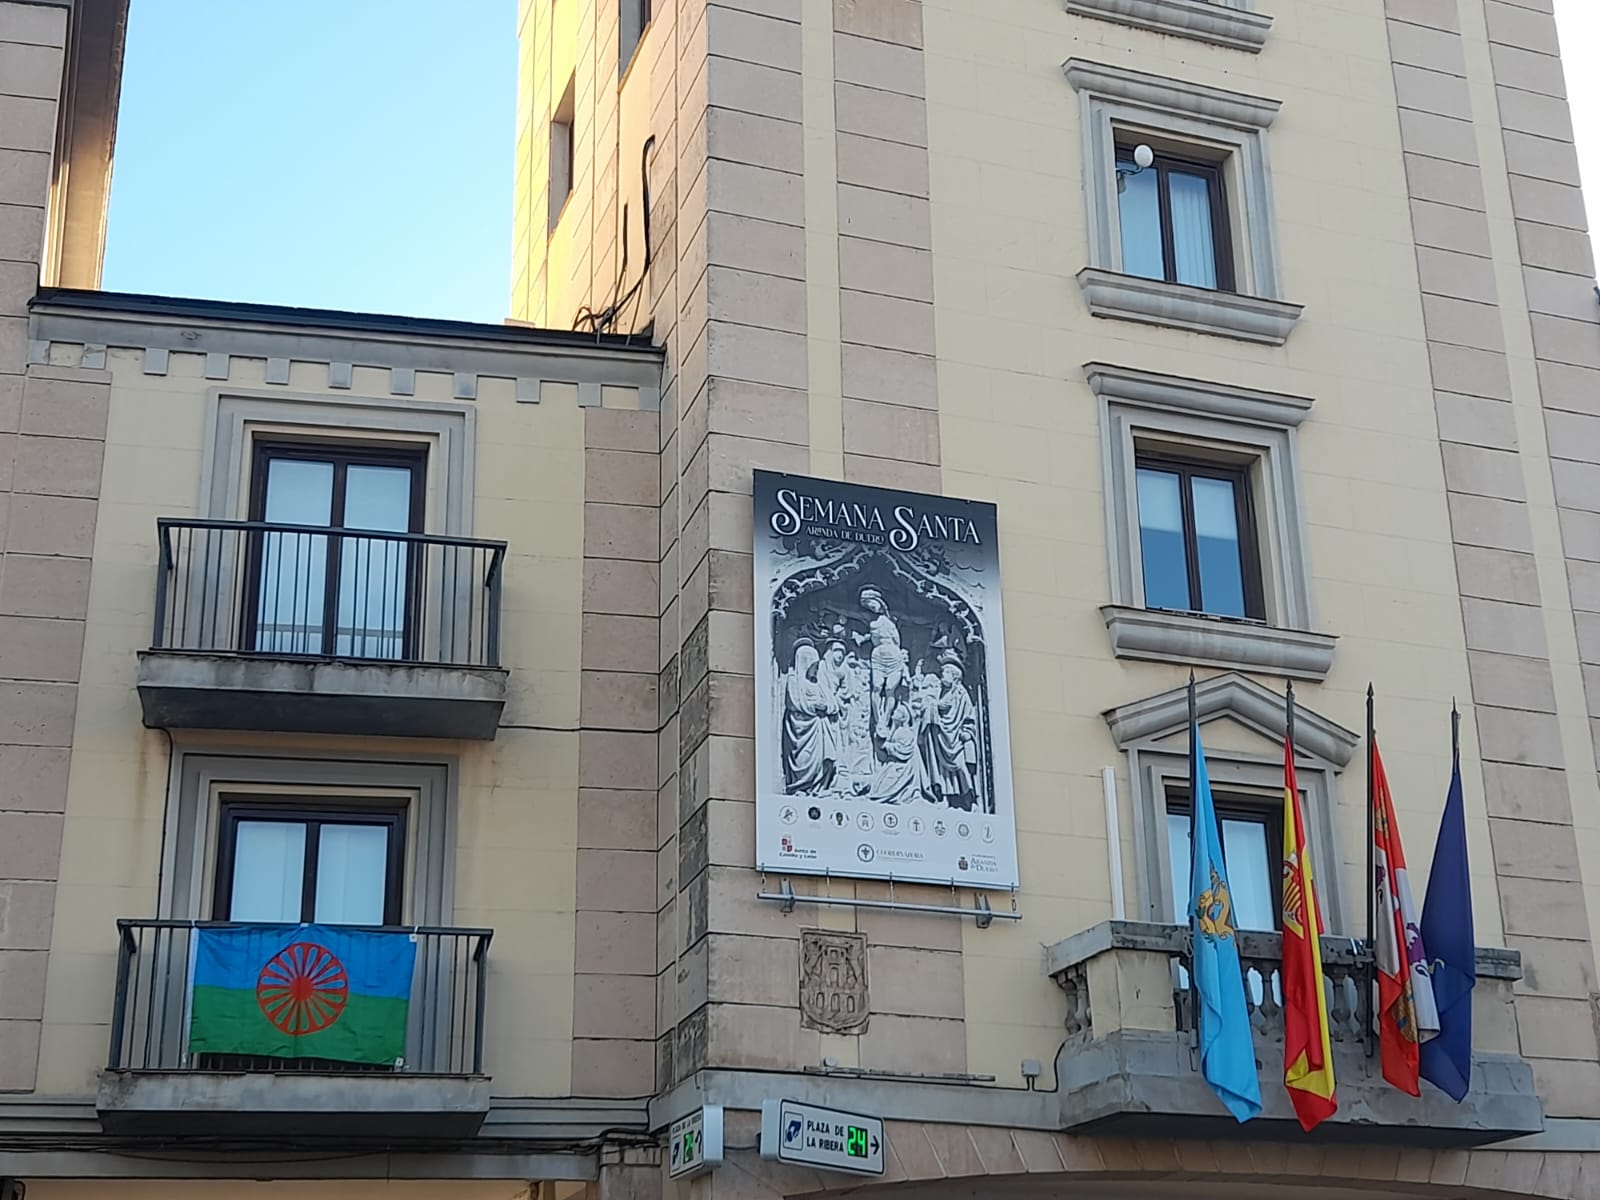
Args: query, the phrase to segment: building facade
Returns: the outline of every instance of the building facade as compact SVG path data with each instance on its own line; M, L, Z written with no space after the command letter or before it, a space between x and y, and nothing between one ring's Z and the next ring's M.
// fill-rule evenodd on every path
M1552 14L1537 0L687 0L525 0L522 9L512 321L498 327L99 292L124 6L0 0L0 496L0 1175L41 1200L216 1194L775 1197L859 1189L1107 1196L1585 1197L1600 1194L1600 1040L1595 1023L1600 701L1600 320ZM1462 1103L1390 1089L1363 1051L1358 994L1365 866L1364 701L1370 681L1419 895L1451 768L1450 703L1459 704L1478 974L1472 1088ZM403 1053L383 1067L198 1052L190 1037L200 939L226 922L408 928L416 965ZM836 571L814 632L775 619L773 473L979 513L992 607L965 628L959 555L892 581ZM1199 1078L1183 979L1190 671L1230 862L1266 1111L1237 1126ZM1295 683L1297 768L1324 916L1340 1115L1299 1136L1282 1089L1276 895L1286 683ZM789 845L835 814L907 821L900 848L966 838L959 873L1015 830L1014 887L917 870L822 869ZM785 1098L885 1120L884 1175L862 1180L762 1159L758 1114ZM977 701L902 812L886 765L920 679L943 712ZM771 724L812 702L823 661L865 679L866 766L849 765L849 731ZM694 1179L671 1180L665 1130L707 1104L725 1112L726 1162ZM909 594L945 605L923 636Z

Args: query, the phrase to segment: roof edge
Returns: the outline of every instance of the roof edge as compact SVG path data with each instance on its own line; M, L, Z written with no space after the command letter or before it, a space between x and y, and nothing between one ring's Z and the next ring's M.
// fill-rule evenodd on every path
M42 287L29 303L30 310L44 309L162 319L254 324L296 329L378 334L390 337L410 335L427 340L455 340L498 343L509 348L588 349L663 357L665 351L646 334L597 334L575 331L348 311L71 288Z

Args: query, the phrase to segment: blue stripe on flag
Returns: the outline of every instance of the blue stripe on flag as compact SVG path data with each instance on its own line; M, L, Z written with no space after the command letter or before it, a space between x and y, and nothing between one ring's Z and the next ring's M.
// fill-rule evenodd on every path
M194 985L254 991L264 965L295 942L319 944L340 961L347 975L350 995L410 998L417 944L406 931L380 932L344 930L333 926L308 924L297 926L273 925L234 925L196 930Z

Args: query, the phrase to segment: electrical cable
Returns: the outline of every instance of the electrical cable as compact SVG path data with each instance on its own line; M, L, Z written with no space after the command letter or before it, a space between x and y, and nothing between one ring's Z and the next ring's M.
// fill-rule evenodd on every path
M611 302L597 312L587 305L580 308L574 320L573 330L591 332L598 336L615 332L621 312L639 298L653 261L651 235L649 171L650 155L656 139L652 133L641 146L640 165L642 205L642 221L644 236L644 261L638 277L625 294L617 296L627 276L629 252L628 225L628 205L623 205L623 259Z

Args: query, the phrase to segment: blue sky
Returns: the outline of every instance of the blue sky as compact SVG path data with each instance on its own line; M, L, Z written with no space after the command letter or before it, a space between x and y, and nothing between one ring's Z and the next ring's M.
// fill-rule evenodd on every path
M507 315L510 263L516 52L514 0L132 0L102 286L114 290L498 322Z

